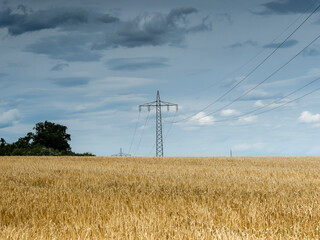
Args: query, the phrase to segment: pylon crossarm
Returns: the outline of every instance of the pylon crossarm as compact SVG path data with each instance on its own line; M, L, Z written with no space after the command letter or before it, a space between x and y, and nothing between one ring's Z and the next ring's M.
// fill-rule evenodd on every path
M142 107L151 106L156 106L157 102L156 101L152 101L154 102L151 102L140 105L138 105Z
M161 101L160 100L160 104L162 105L169 106L167 105L172 106L176 106L178 105L173 103Z
M157 103L157 101L153 101L155 102L146 103L138 106L140 107L155 106L159 105ZM161 106L178 106L178 104L176 104L168 102L161 101L159 102Z

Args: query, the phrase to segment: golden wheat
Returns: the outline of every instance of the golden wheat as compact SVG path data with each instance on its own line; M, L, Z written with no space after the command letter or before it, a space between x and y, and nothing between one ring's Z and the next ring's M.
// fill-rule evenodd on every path
M7 239L320 239L320 158L257 158L253 157L247 158L236 157L230 158L133 158L91 157L0 157L0 239Z

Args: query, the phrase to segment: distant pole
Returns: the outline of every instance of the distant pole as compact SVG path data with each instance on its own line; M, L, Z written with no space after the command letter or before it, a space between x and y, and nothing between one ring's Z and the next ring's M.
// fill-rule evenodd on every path
M148 103L141 105L139 105L139 110L140 112L142 107L147 107L149 112L151 107L152 106L156 107L156 156L158 157L162 157L164 156L163 151L163 142L162 127L162 123L161 108L165 106L169 112L169 110L170 106L174 106L176 107L176 111L178 111L178 104L168 103L170 102L165 102L160 100L160 94L158 89L157 94L156 101Z
M116 156L121 157L132 156L129 154L123 153L122 148L120 148L120 152L117 154L112 155L112 156Z
M232 157L233 156L232 151L231 149L230 151L230 157Z

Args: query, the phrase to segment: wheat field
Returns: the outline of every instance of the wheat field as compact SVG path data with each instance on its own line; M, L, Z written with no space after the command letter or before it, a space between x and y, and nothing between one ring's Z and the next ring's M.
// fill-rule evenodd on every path
M0 239L320 239L320 157L313 157L288 158L268 157L166 158L74 157L0 157Z

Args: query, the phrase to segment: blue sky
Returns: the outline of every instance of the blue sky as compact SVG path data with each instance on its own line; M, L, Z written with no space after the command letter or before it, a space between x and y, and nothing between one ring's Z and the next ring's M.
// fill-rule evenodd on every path
M161 1L139 0L72 0L68 1L12 0L0 2L0 92L0 136L11 142L31 131L36 123L47 120L66 125L72 138L71 147L74 152L91 152L98 155L110 155L118 152L121 146L126 153L141 156L153 156L155 152L155 111L142 110L134 140L133 136L139 113L137 105L156 100L156 91L160 90L162 100L179 104L178 114L172 109L169 113L163 108L164 156L227 156L231 148L237 156L299 156L320 154L320 112L319 108L320 90L297 101L289 102L320 87L320 80L285 98L286 95L320 76L320 40L313 43L287 65L248 94L229 105L233 101L254 87L291 59L320 34L320 10L314 13L275 53L247 78L244 78L284 41L309 15L320 3L314 0L246 0L240 1L222 0L165 0ZM274 110L258 115L250 114L238 119L239 115L263 107L267 111L287 102L291 103ZM223 94L240 82L241 83L220 100L206 108ZM220 120L234 118L228 122Z

